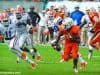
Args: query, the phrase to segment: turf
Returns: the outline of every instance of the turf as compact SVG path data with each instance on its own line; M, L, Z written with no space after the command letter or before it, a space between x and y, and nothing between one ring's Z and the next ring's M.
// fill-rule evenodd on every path
M52 47L48 46L36 46L37 49L39 49L39 51L43 59L42 61L38 61L34 60L38 65L37 65L36 69L32 69L30 64L22 60L21 61L18 65L18 63L16 63L16 58L17 56L13 53L11 51L7 46L8 45L2 44L0 44L0 75L74 75L75 73L73 72L72 65L72 60L71 60L67 62L60 63L59 61L61 57L59 52L54 51ZM95 49L94 54L94 55L92 60L87 60L88 49L86 48L82 48L81 46L80 51L83 57L88 63L88 64L85 70L83 71L84 70L79 70L79 73L75 75L100 75L100 52L96 51ZM31 58L29 54L28 54L30 58Z

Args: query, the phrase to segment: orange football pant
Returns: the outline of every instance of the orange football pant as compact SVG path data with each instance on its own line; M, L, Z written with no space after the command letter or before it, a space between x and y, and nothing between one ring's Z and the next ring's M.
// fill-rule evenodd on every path
M94 36L90 41L90 45L92 46L98 42L100 45L100 32L96 33L98 34L94 34Z
M71 57L73 59L77 59L78 58L78 54L79 46L77 43L67 43L64 48L63 60L64 59L66 61L70 59Z

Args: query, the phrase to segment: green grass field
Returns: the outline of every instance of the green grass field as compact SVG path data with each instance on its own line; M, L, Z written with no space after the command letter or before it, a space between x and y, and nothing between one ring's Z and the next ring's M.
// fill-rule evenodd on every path
M53 48L49 46L36 46L40 53L43 59L42 61L39 61L33 60L36 61L38 65L37 65L36 69L32 69L30 64L22 60L21 61L18 65L18 63L16 63L16 55L10 51L8 47L6 47L8 46L4 44L0 44L0 75L74 75L75 73L73 72L72 65L72 60L71 60L67 62L60 63L59 60L60 62L60 53L53 50ZM100 75L100 52L95 51L97 50L94 51L94 55L92 60L87 60L87 56L88 52L87 48L80 48L80 52L81 52L83 57L88 63L87 68L83 71L84 70L79 70L79 73L75 75Z

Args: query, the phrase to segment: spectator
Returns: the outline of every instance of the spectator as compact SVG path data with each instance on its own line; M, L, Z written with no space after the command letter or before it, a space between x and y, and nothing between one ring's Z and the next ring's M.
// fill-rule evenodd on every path
M37 40L34 42L38 42L38 37L37 26L40 20L40 17L38 13L36 12L35 11L35 7L33 6L31 7L30 8L30 12L28 12L29 15L31 19L33 28L35 31L33 32L33 36L35 36L35 40Z
M54 32L52 26L55 24L53 22L55 14L56 14L56 11L54 10L54 6L51 6L48 12L47 13L47 19L48 17L47 23L50 34L51 35L47 37L49 37L49 40L47 41L51 41L54 37Z
M81 34L81 45L84 46L89 42L87 42L88 40L88 32L90 27L89 27L91 22L90 21L89 16L88 18L89 10L90 9L86 8L86 14L82 17L81 24L85 25L82 27ZM90 35L89 34L89 36L90 36Z
M10 16L14 14L15 14L16 10L13 8L10 9L11 13L10 11Z
M74 22L76 22L78 26L81 24L81 20L84 15L84 13L83 12L78 9L80 9L79 6L75 6L75 12L74 10L71 14L71 18L72 18Z
M35 9L35 7L33 6L29 8L31 9L30 10L29 15L32 21L33 28L34 27L36 27L40 20L40 17L38 13L34 11Z
M39 23L39 39L40 43L44 45L46 41L44 33L43 34L44 30L47 28L47 24L46 20L47 22L46 11L44 9L40 15L41 19Z

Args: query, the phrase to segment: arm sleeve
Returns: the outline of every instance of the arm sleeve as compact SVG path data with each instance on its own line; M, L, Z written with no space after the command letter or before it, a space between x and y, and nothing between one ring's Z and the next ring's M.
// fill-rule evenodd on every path
M3 35L5 33L6 29L1 23L0 25L0 31Z
M39 23L41 18L40 17L38 13L36 13L37 17L37 23L36 21L37 25Z

